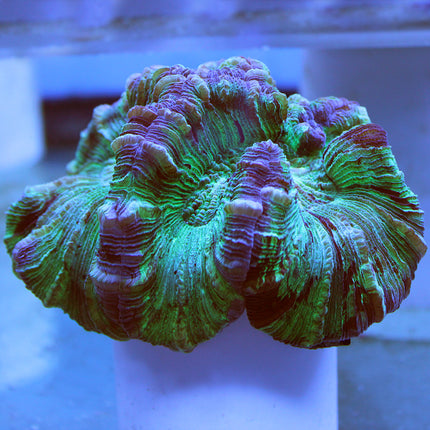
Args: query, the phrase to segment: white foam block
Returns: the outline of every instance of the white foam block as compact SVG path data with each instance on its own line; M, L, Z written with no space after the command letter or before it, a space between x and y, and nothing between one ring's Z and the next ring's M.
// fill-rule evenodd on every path
M275 341L269 336L251 327L246 318L242 317L211 340L199 346L189 354L174 352L160 346L156 347L140 341L115 342L117 397L120 430L137 429L212 430L227 429L268 430L289 429L312 430L317 429L337 429L337 352L335 348L315 350L298 349Z

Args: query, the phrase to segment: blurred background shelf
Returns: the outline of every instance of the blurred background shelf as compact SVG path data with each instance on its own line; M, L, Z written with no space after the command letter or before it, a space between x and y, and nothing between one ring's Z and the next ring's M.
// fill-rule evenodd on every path
M202 48L217 49L221 46L239 49L247 49L259 46L282 47L371 47L429 46L429 28L430 10L428 1L401 0L305 0L233 1L223 0L215 2L208 7L208 2L198 0L143 2L128 0L59 0L39 0L31 5L25 0L3 0L0 21L0 55L27 55L66 54L135 51L186 51Z

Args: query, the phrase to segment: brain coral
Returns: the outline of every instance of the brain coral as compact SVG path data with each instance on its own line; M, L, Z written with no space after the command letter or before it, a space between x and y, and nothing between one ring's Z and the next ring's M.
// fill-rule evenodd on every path
M151 67L129 78L125 92L115 104L98 106L87 129L82 132L75 159L69 164L66 176L47 184L27 188L23 197L8 210L5 242L13 260L15 273L46 306L60 307L83 327L122 340L134 338L166 346L174 350L189 351L239 317L245 310L252 326L271 335L274 339L299 347L312 348L342 345L396 309L408 294L417 264L426 251L423 235L423 215L417 199L404 182L387 141L386 131L370 121L365 108L347 99L330 97L309 101L297 94L287 97L277 89L265 65L255 60L236 57L223 61L206 63L194 70L178 65L171 67Z

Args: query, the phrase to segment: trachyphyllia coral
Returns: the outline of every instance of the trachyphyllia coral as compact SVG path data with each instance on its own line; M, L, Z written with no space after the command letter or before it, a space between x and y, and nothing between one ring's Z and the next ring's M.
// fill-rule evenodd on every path
M406 186L389 147L385 130L370 121L365 109L354 102L330 96L310 102L298 95L287 97L277 89L265 65L255 60L236 57L221 62L204 64L195 71L181 66L148 68L128 80L127 89L116 104L98 106L88 127L82 134L75 159L68 167L68 175L51 183L28 188L22 198L8 212L5 242L17 274L45 305L60 307L85 328L122 340L135 338L186 352L215 335L246 310L250 323L279 341L301 347L312 348L344 344L395 309L408 294L416 266L426 249L423 239L423 215L415 195Z

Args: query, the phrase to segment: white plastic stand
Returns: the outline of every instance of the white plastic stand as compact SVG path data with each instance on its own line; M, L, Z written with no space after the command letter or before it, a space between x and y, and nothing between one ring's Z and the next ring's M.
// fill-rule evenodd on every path
M333 430L337 429L337 352L335 348L316 350L306 350L292 347L275 341L269 336L251 327L246 317L242 317L211 340L199 346L188 355L138 341L115 342L115 352L119 430L218 430L222 429L249 430Z
M40 109L38 92L34 80L32 65L30 60L19 58L0 59L0 92L2 103L0 110L0 128L1 132L0 149L1 154L0 161L0 169L31 165L39 161L43 154L43 128Z
M381 125L388 133L388 139L400 169L404 172L407 185L418 195L421 206L425 213L425 225L430 227L430 48L415 48L385 49L309 50L305 53L303 81L300 92L309 99L330 95L349 98L366 107L372 121ZM430 250L419 264L410 294L405 302L405 306L430 307L430 290L428 282L430 275ZM427 243L430 243L427 235Z

